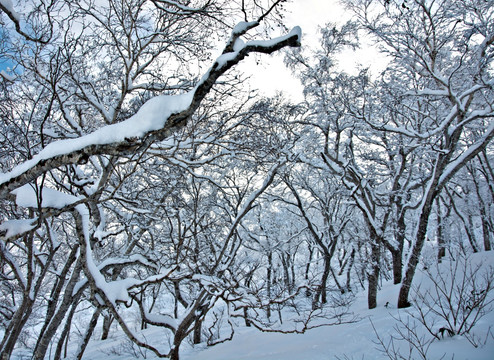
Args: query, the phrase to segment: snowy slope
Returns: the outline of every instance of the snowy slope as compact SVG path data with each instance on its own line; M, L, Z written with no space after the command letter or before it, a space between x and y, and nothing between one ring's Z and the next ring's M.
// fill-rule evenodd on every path
M385 283L378 295L379 307L369 311L366 306L366 292L358 293L357 300L352 306L352 311L360 316L361 320L356 323L312 329L301 335L294 334L262 333L252 328L237 328L234 340L209 348L202 346L192 347L185 343L181 352L181 359L186 360L317 360L338 359L387 359L376 343L377 339L372 324L386 342L390 340L390 334L397 334L393 328L397 323L398 316L405 321L409 318L408 312L413 310L398 310L395 306L399 288L391 283ZM488 328L494 324L494 311L487 314L474 328L474 332L483 340L487 339L486 345L475 348L466 338L458 336L432 342L427 354L427 359L453 359L490 360L494 359L494 334ZM113 333L112 341L91 341L83 359L108 360L136 359L139 355L121 335ZM494 253L483 253L472 256L473 262L481 262L485 267L494 266ZM166 343L167 339L160 338L163 333L158 329L146 331L146 338L156 343ZM403 355L408 355L408 343L398 341L394 343L399 346ZM428 282L424 275L419 273L416 280L426 286ZM426 339L432 338L418 325L418 333ZM145 354L147 359L155 359L149 352ZM417 352L411 359L421 359ZM386 309L384 305L389 301L390 305Z

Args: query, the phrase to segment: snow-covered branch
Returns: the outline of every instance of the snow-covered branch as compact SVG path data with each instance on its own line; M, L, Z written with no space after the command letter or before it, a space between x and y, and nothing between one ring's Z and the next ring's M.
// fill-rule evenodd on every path
M163 140L185 126L192 115L215 84L218 78L251 53L272 53L286 46L296 47L300 46L301 30L297 26L288 34L271 40L259 41L253 41L237 46L231 52L228 46L193 90L185 94L174 96L157 96L147 101L136 114L124 121L103 127L91 133L75 139L68 139L54 142L48 145L31 159L18 165L9 172L0 175L0 197L4 198L9 192L32 181L42 174L61 166L80 163L85 163L90 156L99 155L125 155L138 153L146 149L154 142ZM231 36L237 37L238 33Z
M14 24L17 33L24 37L26 40L36 42L42 44L47 44L50 40L52 34L45 38L41 37L37 38L32 36L25 31L21 29L21 14L15 11L11 0L0 0L0 10L5 13L8 17ZM49 17L49 12L47 12L47 13ZM49 22L51 26L51 21L49 21ZM52 30L50 27L50 33Z

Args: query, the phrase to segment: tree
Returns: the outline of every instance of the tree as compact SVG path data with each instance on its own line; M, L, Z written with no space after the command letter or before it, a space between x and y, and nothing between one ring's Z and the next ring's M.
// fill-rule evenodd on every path
M414 186L413 179L415 175L412 168L408 166L413 159L412 150L405 142L402 135L396 135L376 130L361 119L387 113L392 120L400 117L385 100L387 89L378 82L373 83L365 70L354 76L342 73L337 67L336 55L346 47L354 47L358 45L353 37L357 24L349 23L338 29L331 25L321 31L321 48L310 57L295 53L289 60L291 64L301 69L300 75L305 88L306 103L304 107L308 110L303 119L298 121L301 131L310 132L311 150L317 157L304 154L302 161L317 169L320 183L327 182L326 178L334 178L338 184L331 188L333 193L340 191L346 198L345 202L351 201L361 214L363 218L354 217L351 222L356 223L364 221L369 238L367 244L370 248L370 258L368 275L369 287L369 308L377 307L376 299L381 265L381 255L383 246L389 250L392 256L394 282L398 284L401 280L403 251L405 240L407 210L410 206L410 187Z
M396 74L404 81L399 99L408 120L399 126L390 125L387 118L364 120L377 129L400 134L421 146L421 150L431 161L429 166L423 167L426 171L419 205L417 209L418 225L398 301L398 307L410 306L408 299L410 288L427 234L428 224L435 200L452 177L470 161L483 152L489 144L494 134L493 119L492 73L489 69L492 63L492 46L494 38L492 23L493 10L491 1L435 1L417 0L408 2L405 8L398 2L347 1L348 5L354 10L360 22L382 47L382 51L389 56L390 63L387 73Z
M9 358L26 321L34 315L44 320L33 353L34 358L43 359L57 331L61 329L55 356L60 359L63 343L67 340L73 314L80 304L92 304L94 312L76 357L80 358L101 314L117 322L132 342L161 356L177 359L181 342L196 329L217 300L235 286L225 281L226 270L233 263L240 224L259 196L271 183L284 159L277 158L255 165L258 176L245 183L244 176L251 176L251 168L241 171L234 153L243 151L234 139L243 125L238 115L219 105L234 92L239 83L233 76L220 85L216 80L251 53L271 53L287 46L300 46L300 28L271 40L255 40L254 30L277 19L277 8L282 1L229 3L210 1L180 2L163 0L147 1L70 2L54 0L48 4L33 2L32 11L26 14L25 29L16 11L3 1L1 9L9 18L12 57L21 71L16 73L9 102L1 102L7 116L2 117L1 131L6 145L0 178L2 209L2 260L5 292L11 284L20 288L7 295L19 305L6 313L7 330L0 346L1 357ZM143 323L160 326L172 332L174 347L163 353L134 333L119 310L120 305L139 307ZM193 59L203 62L210 55L214 34L223 35L229 27L232 32L222 53L202 77L187 65ZM170 315L152 314L160 290L167 287L176 304ZM213 169L232 169L240 175L230 184L227 176L214 179ZM212 257L198 259L193 252L207 248ZM219 193L224 200L213 206L213 199ZM162 206L169 199L176 207ZM246 20L234 26L240 16ZM14 9L23 11L18 3ZM204 106L216 102L216 107Z

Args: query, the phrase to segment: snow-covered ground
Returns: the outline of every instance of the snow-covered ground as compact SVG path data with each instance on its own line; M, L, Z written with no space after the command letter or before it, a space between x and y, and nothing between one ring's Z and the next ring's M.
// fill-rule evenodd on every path
M392 335L397 336L395 327L401 324L396 320L399 316L404 323L411 319L408 313L414 309L398 310L395 305L399 288L391 283L384 283L378 295L378 307L372 311L367 309L365 292L359 293L351 309L361 320L355 323L311 329L304 334L263 333L253 328L236 328L234 340L212 347L201 346L192 347L184 342L180 359L187 360L323 360L334 359L388 359L377 344L376 331L387 344L390 340ZM428 350L426 359L453 359L490 360L494 359L494 330L490 332L490 326L494 325L494 311L491 311L478 322L473 331L484 345L475 348L465 337L455 336L433 341ZM136 347L132 348L122 335L114 333L109 341L91 341L83 359L102 360L113 360L134 359L139 357ZM494 252L477 254L472 257L472 263L482 263L485 268L494 266ZM161 341L166 343L167 339L162 338L162 330L147 330L146 337L155 344ZM400 349L401 354L408 358L408 342L395 340L394 344ZM417 334L425 340L431 339L431 335L426 332L422 325L418 323ZM423 282L425 287L431 282L419 272L416 283ZM423 359L415 350L411 359ZM153 353L144 353L147 359L154 359ZM446 272L449 263L445 260L443 268ZM435 327L445 326L438 322ZM388 301L390 306L384 307Z

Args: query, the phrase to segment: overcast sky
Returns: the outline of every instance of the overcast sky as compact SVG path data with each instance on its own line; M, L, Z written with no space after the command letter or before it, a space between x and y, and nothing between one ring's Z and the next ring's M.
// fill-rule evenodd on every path
M303 35L302 38L302 46L317 46L319 36L318 32L318 28L330 22L332 23L341 24L349 17L339 3L339 0L293 0L285 5L289 12L285 20L285 25L289 28L296 26L301 26ZM300 83L283 64L283 54L279 52L274 55L268 56L261 56L259 64L255 64L254 59L249 59L239 67L245 74L252 77L253 85L258 88L264 94L269 96L274 95L277 91L284 90L294 98L293 100L301 100L302 88Z
M289 28L296 26L301 26L303 34L302 41L302 46L309 46L313 47L317 46L318 32L318 27L323 26L329 22L338 24L342 24L349 16L344 10L338 0L291 0L284 6L288 11L285 21L285 25ZM283 64L283 56L280 51L271 56L265 55L246 59L237 67L246 75L251 76L252 82L254 88L259 88L262 93L269 96L273 95L278 91L283 90L287 92L299 100L301 99L302 87L300 83ZM356 66L356 59L360 59L363 57L361 53L359 56L352 56L344 61L346 70ZM0 59L0 71L9 65ZM256 59L259 60L256 65Z
M302 47L317 47L319 36L318 28L330 23L341 25L351 18L351 14L341 5L339 0L292 0L284 6L291 12L287 14L285 25L289 28L299 25L302 29ZM259 65L256 65L253 59L249 59L238 67L247 75L251 75L254 86L258 88L265 95L272 96L278 91L283 90L290 94L293 100L302 100L302 87L300 83L283 64L283 55L281 51L269 56L261 56ZM343 70L354 74L360 66L372 66L376 75L385 63L375 48L369 45L363 46L354 52L350 50L339 56L339 67Z

